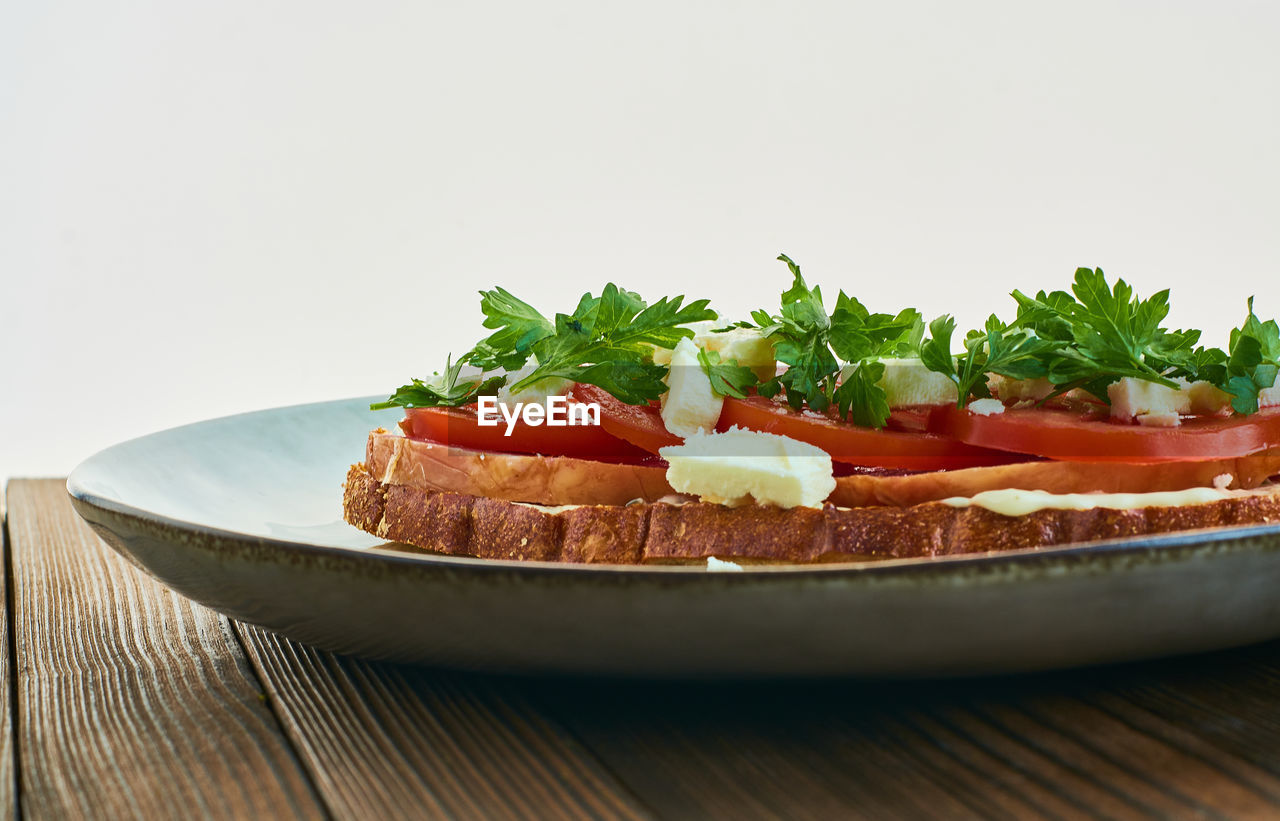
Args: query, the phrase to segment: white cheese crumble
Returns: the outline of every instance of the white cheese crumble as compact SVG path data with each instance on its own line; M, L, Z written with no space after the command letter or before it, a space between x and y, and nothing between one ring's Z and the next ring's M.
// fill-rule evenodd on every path
M746 504L751 501L787 508L799 506L819 507L836 487L830 455L818 447L779 435L734 428L722 433L696 434L688 437L683 445L660 448L660 454L669 464L665 477L674 490L699 496L703 501L730 505Z
M1173 388L1149 381L1126 377L1108 386L1107 392L1111 407L1111 416L1116 419L1129 420L1142 417L1151 417L1156 420L1150 423L1163 426L1160 420L1171 415L1189 414L1191 410L1191 399L1190 392L1182 389L1190 386L1185 379L1173 380L1179 383L1179 387Z
M735 562L720 560L713 556L708 556L706 569L710 572L743 572L743 567Z
M1054 385L1046 378L1040 378L1020 380L1000 377L996 375L989 375L989 383L993 383L997 395L1001 400L1010 401L1025 401L1034 403L1044 399L1054 391Z
M1223 473L1214 477L1212 481L1213 487L1222 490L1228 489L1234 480L1232 473Z
M555 377L545 378L517 392L510 390L513 386L533 373L538 366L537 356L531 355L524 366L514 372L509 373L506 382L496 393L498 403L514 406L518 403L541 403L551 396L565 395L573 386L572 380Z
M881 360L885 367L885 372L878 384L885 392L889 407L894 408L907 406L953 404L958 401L958 389L956 384L943 374L929 370L919 358L903 359L890 358Z
M1182 378L1173 379L1179 386L1175 388L1129 377L1108 386L1108 397L1111 403L1111 416L1116 419L1137 421L1141 425L1157 427L1175 427L1181 424L1181 416L1190 414L1211 415L1222 413L1229 408L1232 396L1206 381L1189 382ZM1259 407L1280 403L1280 390L1270 388L1259 392Z
M975 399L968 404L967 409L973 413L986 416L1003 413L1005 410L1005 405L999 399L991 398Z
M1195 414L1216 414L1226 409L1230 404L1232 396L1206 381L1198 381L1191 383L1188 389L1190 400L1191 412Z
M1180 426L1181 422L1181 416L1177 413L1150 413L1146 414L1141 414L1135 417L1139 425L1150 427L1172 428Z
M773 377L776 372L776 360L772 341L761 335L758 328L736 328L714 332L718 328L724 328L726 323L719 321L689 323L686 327L694 331L692 342L697 349L719 352L722 361L733 361L752 370L757 377L763 380ZM653 358L655 363L668 366L672 360L672 349L655 348Z
M668 431L684 438L700 432L711 431L718 422L724 399L713 392L709 378L698 360L698 350L691 339L686 338L681 340L672 351L669 371L666 377L668 390L661 398L661 416Z
M736 328L720 333L707 333L696 340L704 350L719 352L722 361L735 361L740 365L751 369L756 376L762 380L772 378L776 373L776 363L773 344L770 340L761 335L758 329L746 328Z

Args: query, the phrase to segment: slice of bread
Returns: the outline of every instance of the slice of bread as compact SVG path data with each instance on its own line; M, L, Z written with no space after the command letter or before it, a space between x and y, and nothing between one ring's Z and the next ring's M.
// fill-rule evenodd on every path
M708 556L740 562L803 563L934 556L1018 549L1220 526L1280 522L1280 486L1197 505L1129 509L1043 510L1012 518L978 507L957 508L937 501L906 507L836 507L784 509L753 505L734 508L695 502L682 504L648 503L547 507L379 481L363 464L351 466L345 485L344 516L348 522L379 537L439 553L487 558L590 563L635 564L704 562Z

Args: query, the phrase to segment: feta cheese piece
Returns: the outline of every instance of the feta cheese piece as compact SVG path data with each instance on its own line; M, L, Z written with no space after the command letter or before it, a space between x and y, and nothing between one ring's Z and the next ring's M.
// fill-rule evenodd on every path
M1216 414L1226 409L1230 404L1232 396L1206 381L1197 381L1190 384L1187 390L1189 394L1191 412L1195 414Z
M1181 426L1181 418L1179 414L1175 413L1152 413L1150 414L1139 414L1135 418L1139 425L1147 427L1154 427L1169 428Z
M735 328L717 333L713 329L725 327L725 323L716 321L691 323L687 327L694 329L693 344L699 349L718 352L722 361L734 360L740 365L750 368L761 380L772 378L776 373L776 360L772 342L760 334L757 328ZM671 365L673 349L656 348L653 357L655 364Z
M1019 401L1028 400L1037 402L1043 399L1053 392L1055 386L1046 378L1040 378L1020 380L999 377L994 374L988 377L990 383L994 383L995 392L1000 399L1006 401Z
M1233 474L1229 473L1224 473L1213 477L1212 481L1213 487L1220 490L1224 490L1228 489L1234 480Z
M713 556L708 556L706 569L710 572L743 572L743 567L736 563L730 561L720 560Z
M882 360L886 371L878 384L885 391L888 403L891 408L916 405L932 405L953 404L958 401L958 387L947 376L928 369L919 358Z
M1280 376L1278 376L1277 381L1272 387L1261 390L1258 396L1258 402L1260 408L1280 405Z
M1003 413L1005 410L1005 406L1001 400L993 398L975 399L968 404L967 409L973 413L986 416Z
M666 380L669 389L661 398L661 416L667 429L678 436L686 438L699 432L712 430L718 422L724 399L713 392L709 378L698 360L698 350L691 339L681 339L673 351Z
M772 341L761 335L758 329L746 328L736 328L720 333L708 333L694 340L705 350L719 352L722 361L735 360L739 365L749 368L761 380L769 379L776 375L777 365Z
M1190 386L1185 379L1173 380L1179 383L1179 388L1172 388L1149 381L1126 377L1108 386L1107 391L1111 406L1111 416L1118 419L1131 420L1142 417L1150 417L1150 421L1143 423L1166 426L1171 415L1191 414L1191 392L1184 389Z
M545 378L517 392L512 392L512 386L532 374L538 366L537 357L531 354L525 365L515 372L509 373L506 384L497 390L497 402L514 407L516 403L541 404L547 397L567 394L573 384L571 380L555 377Z
M694 332L693 341L696 347L703 347L699 340L710 334L711 330L717 327L723 327L723 325L714 320L687 323L685 326ZM653 360L658 365L671 365L673 349L654 347Z
M819 507L836 487L830 455L818 447L779 435L733 428L726 432L691 435L683 445L660 448L660 455L670 463L665 476L674 490L699 496L704 501L730 505L744 504L750 501L787 508L799 506Z

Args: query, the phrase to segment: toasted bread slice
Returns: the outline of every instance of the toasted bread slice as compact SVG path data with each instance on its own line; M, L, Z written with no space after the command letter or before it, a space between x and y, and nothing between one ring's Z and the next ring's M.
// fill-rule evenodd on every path
M653 501L674 492L666 480L665 466L620 464L567 457L488 452L412 439L379 429L372 432L367 441L365 463L371 473L384 483L414 486L426 490L438 490L496 499L554 505L569 504L621 505L633 500Z
M805 563L933 556L1008 550L1211 527L1280 521L1280 486L1197 505L1129 509L1045 510L1011 518L979 507L957 508L937 501L906 507L836 507L784 509L754 505L733 508L703 503L649 503L547 507L379 481L363 464L351 467L345 486L344 515L348 522L380 537L439 553L497 559L626 564L702 562L709 556L741 562Z

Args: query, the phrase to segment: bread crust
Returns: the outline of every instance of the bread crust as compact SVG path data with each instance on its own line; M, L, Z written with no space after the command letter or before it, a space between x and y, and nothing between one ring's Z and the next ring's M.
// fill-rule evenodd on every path
M666 480L665 466L620 464L565 457L487 452L411 439L381 430L370 433L366 448L366 465L371 473L385 483L458 493L495 499L553 505L570 504L621 505L633 500L653 501L674 492Z
M1041 547L1094 540L1232 525L1280 522L1280 490L1242 495L1199 505L1118 510L1044 510L1012 518L975 506L958 508L934 501L907 507L835 507L785 509L755 505L733 508L707 503L594 505L557 510L486 497L381 482L362 463L349 469L344 492L344 519L381 538L439 553L483 558L617 564L700 563L710 556L746 563L765 562L804 563L935 556Z

